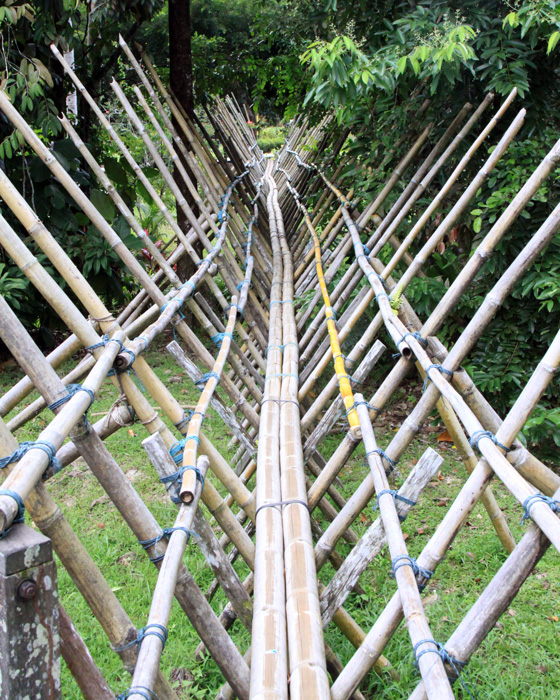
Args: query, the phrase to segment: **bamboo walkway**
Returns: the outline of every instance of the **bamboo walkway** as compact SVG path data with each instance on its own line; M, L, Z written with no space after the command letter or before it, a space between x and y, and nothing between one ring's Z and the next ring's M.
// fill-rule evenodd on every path
M379 170L390 173L372 195L339 190L337 178L352 161L343 148L347 139L328 116L316 126L298 118L283 149L273 157L263 155L234 98L214 100L206 115L213 134L181 110L139 45L133 53L122 39L123 58L137 74L135 105L115 80L113 90L190 227L184 232L132 154L56 48L54 54L151 197L174 236L160 251L64 115L61 123L102 188L153 257L156 269L147 271L1 91L0 109L120 258L142 290L116 315L107 307L6 175L0 169L0 245L68 327L69 337L45 358L5 300L0 298L0 336L27 375L0 399L0 532L10 538L26 511L51 544L131 677L119 698L178 698L160 667L175 598L201 639L198 656L210 653L225 681L216 698L249 700L342 700L363 698L360 686L370 671L392 679L397 673L382 651L404 620L419 673L413 700L455 698L453 684L475 697L462 671L551 544L560 550L560 478L516 439L560 363L559 332L506 417L500 418L461 366L512 290L560 229L560 207L556 208L490 290L453 347L446 348L437 333L523 209L560 161L560 140L504 210L427 319L421 319L406 299L406 290L466 211L524 123L525 110L514 113L515 90L500 105L491 94L476 108L467 103L436 142L432 138L433 125L423 123L424 103L411 118L417 131L397 140ZM139 631L53 500L45 483L82 456L159 573L144 627ZM448 640L434 638L424 607L423 592L465 521L480 500L508 557ZM469 475L418 557L411 557L401 525L439 470L443 457L429 447L402 480L396 469L434 409L452 438ZM154 478L169 495L169 527L162 528L122 471L122 456L107 449L104 439L136 422L143 426L142 444ZM344 606L369 564L387 547L396 591L370 629L362 629ZM60 651L87 700L115 698L61 605ZM177 335L167 351L202 392L194 411L185 411L143 356L146 350L171 325ZM416 372L425 389L387 445L381 446L375 424L404 380ZM528 522L525 535L516 543L491 490L496 476L519 503L518 516ZM339 490L342 469L363 441L370 472L347 500ZM229 462L205 434L204 418L211 407L225 424L234 456ZM202 592L182 557L187 546L200 548L216 580ZM86 418L100 388L108 380L119 395L108 416L92 424ZM370 397L360 389L385 352L396 353L391 370ZM355 650L346 666L324 639L323 630L333 623ZM74 295L61 288L11 225L17 220ZM40 413L48 423L33 442L17 442L16 431ZM495 146L471 182L463 174L482 146ZM322 440L341 424L345 426L332 457L321 454ZM377 507L372 524L360 538L353 525L364 509ZM196 274L182 282L175 265L185 254L197 264ZM87 352L70 373L60 378L57 369L84 347ZM239 625L250 633L251 645L240 649L231 634ZM418 202L433 183L443 183L425 209ZM220 587L229 602L221 612L212 600ZM185 199L170 168L182 179L191 196ZM336 549L342 540L352 546L346 559ZM34 388L42 397L19 410ZM387 264L377 256L388 245L392 253ZM238 572L240 561L252 572L243 581ZM196 320L196 333L186 322L182 309ZM214 354L201 339L205 333L217 348ZM406 154L391 166L402 146Z

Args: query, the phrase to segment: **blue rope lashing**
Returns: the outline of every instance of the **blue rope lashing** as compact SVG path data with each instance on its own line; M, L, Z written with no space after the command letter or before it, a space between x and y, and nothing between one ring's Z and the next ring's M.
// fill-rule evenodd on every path
M388 489L382 489L377 495L377 504L374 508L374 511L379 508L379 500L382 495L386 494L390 494L395 500L399 500L411 506L411 507L416 506L417 502L400 495L397 491ZM406 520L406 516L398 514L399 519L402 523Z
M413 652L415 656L415 664L417 668L420 657L427 653L435 653L439 655L443 663L450 665L456 675L449 679L452 683L458 679L464 689L472 700L476 700L476 696L471 691L466 683L460 675L467 662L462 662L449 654L443 644L439 643L432 639L424 639L415 644L413 648ZM436 648L429 648L418 652L418 647L425 644L432 644Z
M244 314L244 309L240 306L237 304L229 303L224 309L224 314L226 315L230 308L237 308L238 311L241 316L245 315Z
M362 245L363 251L366 256L369 256L371 252L371 251L366 245Z
M396 571L403 566L410 566L415 576L423 579L427 579L425 583L421 584L417 581L419 592L423 592L428 581L432 576L434 572L426 569L418 565L416 559L404 554L402 555L398 555L391 560L392 572L392 576L396 577Z
M158 554L157 549L157 545L163 538L169 538L173 531L182 530L187 533L187 544L190 539L192 532L186 528L182 527L174 527L170 528L164 528L160 534L153 538L148 540L138 540L139 544L146 550L153 546L154 546L154 557L150 557L150 561L155 564L161 562L164 558L166 554ZM135 643L133 642L128 646L131 646Z
M155 636L159 638L162 643L162 650L164 649L168 636L168 631L166 627L157 623L151 623L138 630L136 639L120 647L113 647L113 651L120 652L132 647L136 645L140 646L146 636Z
M242 281L236 285L236 289L239 291L241 291L242 288L245 283L245 280Z
M296 342L291 341L284 344L272 344L268 346L267 347L265 351L265 357L267 357L268 353L268 351L272 348L276 347L283 351L287 346L292 345L298 347L300 345Z
M405 333L397 343L398 348L402 342L405 341L406 337L410 336L416 339L424 348L428 348L428 341L424 338L421 335L418 331L413 332L409 332ZM432 365L433 368L438 365Z
M144 344L144 346L143 351L144 351L149 347L150 343L150 341L145 337L141 335L137 335L135 339L136 341L141 340Z
M180 464L182 459L184 449L186 440L182 439L174 443L169 449L169 453L172 458L176 464Z
M278 374L275 374L269 375L265 378L265 382L273 378L292 377L299 378L299 375L294 373L282 373Z
M122 693L117 696L116 700L127 700L130 696L135 694L140 695L147 700L159 700L158 695L154 691L149 688L142 686L135 686L128 689Z
M432 379L429 376L429 371L432 369L438 369L442 374L446 374L451 377L454 377L454 372L445 368L439 364L430 364L426 369L426 376L424 382L422 391L425 391L428 381Z
M49 409L54 412L58 408L71 399L74 395L80 391L86 392L90 397L90 404L86 410L86 414L89 409L95 400L95 395L92 389L83 386L79 384L69 384L65 387L67 392L64 396L47 405Z
M181 420L174 424L177 429L181 432L188 424L194 414L192 410L188 409L188 410L183 412L183 416Z
M368 457L372 454L376 453L390 465L390 467L394 469L396 466L397 462L389 457L387 455L382 448L377 448L377 449L370 451L366 453L366 457Z
M106 334L101 338L103 339L99 342L90 346L87 346L84 348L86 352L91 352L96 349L103 347L104 347L109 340L109 338L108 334Z
M366 275L366 277L369 282L369 277L372 275L376 276L386 290L386 281L380 274L373 270Z
M351 411L356 409L357 406L362 405L366 406L368 410L372 410L377 412L378 414L381 410L377 408L369 403L365 401L354 401L354 402L346 411L346 416L348 416Z
M211 341L216 345L219 346L222 342L225 337L227 337L231 339L233 339L233 337L232 333L226 332L219 332L211 337Z
M560 512L560 502L539 492L538 492L526 498L523 504L523 509L524 513L520 524L524 524L528 519L532 519L530 513L532 506L539 502L544 503L550 507L553 512L558 513Z
M183 304L183 300L175 298L173 298L160 307L160 313L163 313L170 303L175 302L179 302L179 306L177 308L174 313L178 313Z
M378 301L380 297L385 297L391 301L391 297L385 292L381 292L375 296L375 300Z
M40 449L48 455L49 459L49 466L52 466L55 474L63 468L56 456L56 448L49 442L45 440L38 440L34 442L26 441L21 442L16 450L10 455L4 458L0 459L0 469L4 468L9 464L19 461L29 450L36 449Z
M190 287L192 288L190 293L189 296L192 296L194 293L196 289L195 285L192 281L188 280L186 282L179 287L179 289L182 289L188 285L192 286Z
M494 444L503 449L506 453L510 452L512 448L507 447L497 440L494 434L489 431L483 430L475 431L469 440L469 443L473 449L477 449L480 453L479 443L481 439L486 438L490 439Z
M199 385L204 384L211 378L215 378L218 385L220 381L220 377L217 373L213 371L208 371L210 372L205 373L202 377L194 382L195 386L202 390Z
M339 384L340 387L340 379L344 378L348 379L351 383L360 385L364 383L348 374L343 374L336 378Z
M184 472L191 470L195 472L197 480L200 482L202 490L203 488L204 490L205 480L204 476L198 467L193 465L189 465L185 466L182 466L174 473L168 476L160 477L160 482L164 484L173 484L178 482L182 479ZM171 450L177 443L170 449L171 456L178 465L181 459L182 451L178 460L171 452ZM175 500L174 497L170 497L173 502L181 502Z
M0 495L6 496L12 498L16 502L17 506L17 512L12 524L24 523L25 508L23 500L20 495L16 492L12 490L8 489L0 489ZM0 539L5 538L12 528L12 526L10 526L0 534Z

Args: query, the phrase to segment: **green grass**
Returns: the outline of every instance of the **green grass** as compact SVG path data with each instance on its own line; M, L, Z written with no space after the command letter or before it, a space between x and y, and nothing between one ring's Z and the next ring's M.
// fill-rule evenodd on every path
M275 126L267 126L260 130L257 140L259 146L263 152L270 152L279 149L284 144L287 132L285 127Z
M560 698L560 604L560 560L557 552L550 550L524 585L512 605L481 646L466 669L465 677L477 698ZM48 483L48 488L137 627L145 626L157 572L81 458ZM504 561L506 556L482 506L478 504L424 593L432 632L437 640L446 640ZM415 462L429 445L445 457L439 475L429 484L403 526L411 556L419 555L466 479L466 472L453 448L437 441L437 431L423 430L401 461L395 484L400 485ZM179 607L175 602L169 626L169 641L163 654L162 671L174 679L184 698L212 699L221 684L221 675L210 658L199 664L193 656L199 639ZM163 528L174 522L176 509L169 501L139 443L147 434L140 424L109 437L106 444ZM113 689L119 693L129 686L129 678L63 566L58 567L60 598ZM367 569L360 580L366 596L350 595L346 607L365 630L371 626L397 588L390 576L390 562L386 548ZM410 643L405 627L401 626L384 651L399 673L399 681L370 674L361 688L368 698L407 698L417 682ZM183 405L194 405L199 394L164 349L169 337L145 356ZM401 389L376 426L379 444L386 448L419 387ZM349 497L368 472L361 445L340 475L342 495ZM518 542L525 529L519 523L522 509L499 483L491 486ZM213 577L194 543L189 544L184 561L204 592ZM219 418L210 411L204 425L206 434L227 459L229 438ZM346 664L353 649L332 624L326 631L326 639ZM118 394L108 382L100 392L91 414L107 411ZM41 414L16 434L19 440L35 438L49 417ZM63 664L63 697L72 700L82 697L74 681ZM344 434L335 430L321 445L322 454L328 459ZM4 391L22 376L18 370L9 368L0 373L0 389ZM353 527L361 535L374 516L370 505ZM243 652L249 643L248 635L236 622L232 633ZM218 612L226 602L220 592L211 605ZM333 571L327 564L319 576L327 584ZM344 556L349 552L349 546L342 542L337 549ZM247 572L245 565L234 565L242 578ZM456 697L469 697L457 684ZM365 385L364 394L370 396L375 387Z

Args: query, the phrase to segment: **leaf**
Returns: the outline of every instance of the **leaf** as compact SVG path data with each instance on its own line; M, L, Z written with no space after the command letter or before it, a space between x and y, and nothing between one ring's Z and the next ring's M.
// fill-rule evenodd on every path
M443 433L438 434L437 439L438 442L453 442L453 440L447 431L441 432Z
M115 214L115 209L112 200L104 193L98 190L92 190L90 197L92 203L107 222L112 222Z
M550 37L548 43L547 50L547 54L549 54L553 51L557 44L560 39L560 31L555 31Z

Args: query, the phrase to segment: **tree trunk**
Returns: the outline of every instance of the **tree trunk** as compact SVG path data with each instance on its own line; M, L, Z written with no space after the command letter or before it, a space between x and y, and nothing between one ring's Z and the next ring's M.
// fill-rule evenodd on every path
M169 0L168 8L169 32L170 88L181 105L188 115L192 116L194 109L193 78L191 43L192 31L190 9L190 0ZM178 266L178 273L183 282L195 272L195 266L188 256L183 256ZM189 192L179 173L175 168L174 178L187 202L197 215L197 209ZM189 227L187 219L181 209L177 206L177 221L182 230L186 233ZM195 182L194 175L183 159L181 159L192 181ZM202 256L202 247L197 244L194 249ZM182 135L179 125L174 121L175 130Z

